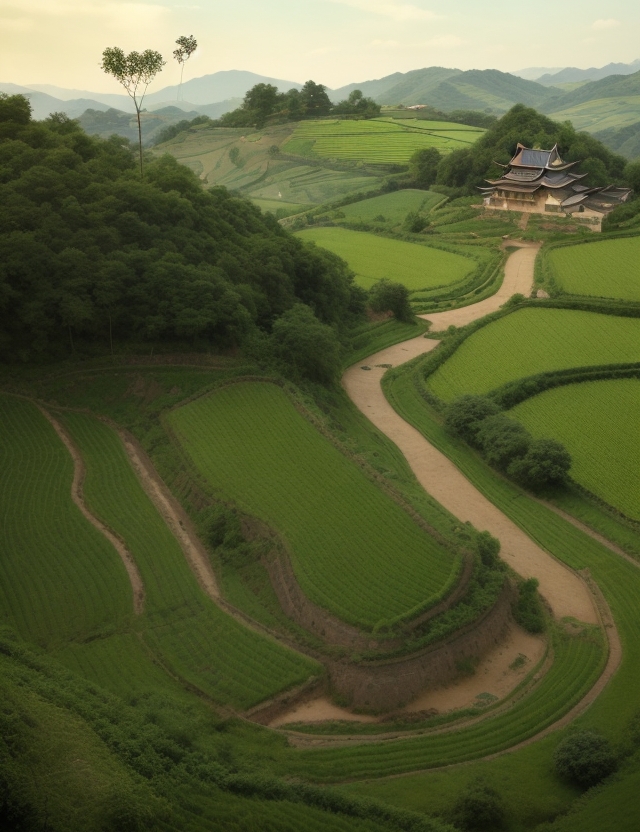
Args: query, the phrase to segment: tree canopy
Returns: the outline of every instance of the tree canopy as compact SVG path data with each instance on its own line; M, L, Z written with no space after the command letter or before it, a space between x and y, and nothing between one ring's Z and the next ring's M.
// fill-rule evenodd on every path
M0 356L10 360L28 360L63 354L81 340L108 348L110 341L179 339L222 347L240 345L255 329L269 332L278 317L302 301L324 323L338 328L359 310L363 299L346 264L336 256L298 240L244 199L234 197L221 187L205 192L195 174L168 155L148 164L144 182L135 173L135 154L127 141L115 136L107 141L87 136L75 122L60 114L41 122L31 121L28 102L20 96L0 96L0 148L3 161L0 182Z

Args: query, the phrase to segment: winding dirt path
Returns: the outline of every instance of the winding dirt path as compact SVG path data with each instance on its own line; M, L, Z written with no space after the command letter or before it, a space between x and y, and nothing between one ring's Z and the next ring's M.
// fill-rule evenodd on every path
M433 331L442 331L451 326L461 327L499 309L507 300L515 294L529 295L533 286L533 279L535 259L540 248L541 243L531 243L515 241L508 241L508 246L517 246L519 250L511 254L505 264L505 275L502 285L496 294L478 303L456 309L435 313L427 313L418 317L431 321Z
M71 498L86 519L105 536L117 551L125 567L132 587L134 611L136 615L140 615L144 612L145 596L144 585L134 559L122 540L87 509L82 488L86 472L81 454L61 424L45 409L41 405L36 405L44 416L48 420L71 455L74 465L74 473L71 490Z
M420 336L376 353L363 362L372 369L364 372L361 364L351 366L342 377L343 385L353 402L368 418L400 448L421 485L430 494L461 521L469 521L479 530L487 530L501 541L501 555L523 578L536 577L540 583L540 591L550 605L556 617L571 616L588 623L598 623L598 616L591 593L581 578L542 549L471 484L453 463L396 413L382 392L381 381L388 365L398 366L437 347L440 341ZM422 317L427 318L441 331L451 325L462 326L500 308L515 293L529 295L533 284L535 260L540 244L519 244L518 250L510 255L505 265L505 278L499 293L475 305Z

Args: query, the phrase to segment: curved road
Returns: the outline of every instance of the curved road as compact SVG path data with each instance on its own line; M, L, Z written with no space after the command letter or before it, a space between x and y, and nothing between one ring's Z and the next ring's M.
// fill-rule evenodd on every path
M418 480L425 490L461 521L469 521L479 530L487 530L501 541L501 557L524 578L535 577L540 581L540 591L551 607L556 617L571 616L588 623L598 623L599 619L593 597L585 583L578 575L542 549L480 492L469 481L449 459L426 440L419 432L400 417L387 401L381 389L381 380L386 368L377 365L397 366L436 347L439 341L421 336L378 352L345 372L342 382L350 398L372 423L393 441L403 453ZM461 326L496 310L515 293L529 294L533 283L533 268L539 245L522 247L510 256L505 266L505 281L497 294L473 306L422 316L432 321L435 328L442 330L451 325ZM362 371L362 363L371 366L371 371Z

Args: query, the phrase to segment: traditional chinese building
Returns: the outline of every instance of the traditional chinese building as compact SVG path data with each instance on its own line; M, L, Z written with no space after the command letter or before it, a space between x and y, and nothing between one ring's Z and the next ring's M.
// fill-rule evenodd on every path
M508 165L499 165L506 170L500 179L486 181L490 187L482 187L485 207L496 209L535 213L558 213L569 214L578 213L597 222L619 204L627 200L631 190L613 186L591 187L583 181L587 175L571 171L578 162L565 163L561 158L556 144L551 150L530 149L519 143L515 154Z

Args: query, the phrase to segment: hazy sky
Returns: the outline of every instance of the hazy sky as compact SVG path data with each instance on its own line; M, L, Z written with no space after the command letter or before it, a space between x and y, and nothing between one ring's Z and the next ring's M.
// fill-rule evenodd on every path
M640 57L640 3L635 0L483 0L227 0L199 0L180 2L149 0L0 0L0 81L20 84L41 83L106 92L121 92L117 84L98 69L103 48L118 45L126 51L152 48L162 52L168 63L149 91L178 82L178 66L171 57L176 36L194 34L200 47L185 68L185 80L221 70L242 69L293 81L313 80L334 87L427 66L512 70L530 66L599 66L612 62L629 62Z

